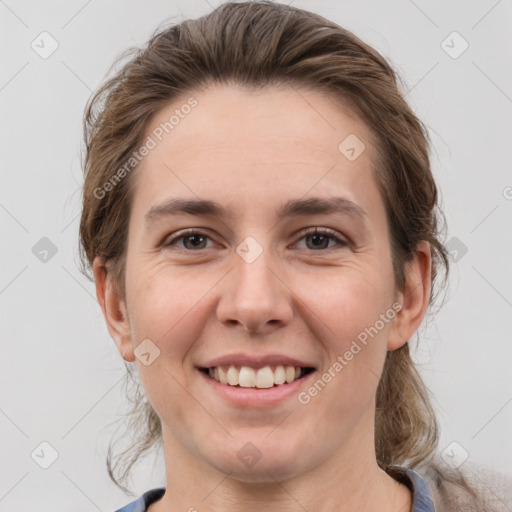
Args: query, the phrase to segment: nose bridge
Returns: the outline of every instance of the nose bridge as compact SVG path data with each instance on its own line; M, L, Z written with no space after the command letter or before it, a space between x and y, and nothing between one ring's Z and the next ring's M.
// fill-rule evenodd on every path
M275 277L271 271L272 259L271 251L267 246L265 249L251 238L243 242L237 247L237 256L234 264L236 287L236 291L239 300L249 303L269 303L274 296L274 283L272 282Z
M259 242L255 237L248 236L236 248L236 252L233 256L233 263L232 270L228 276L228 280L219 304L217 313L220 321L240 324L248 331L262 331L270 325L285 323L290 320L292 312L287 289L275 274L278 265L268 245Z

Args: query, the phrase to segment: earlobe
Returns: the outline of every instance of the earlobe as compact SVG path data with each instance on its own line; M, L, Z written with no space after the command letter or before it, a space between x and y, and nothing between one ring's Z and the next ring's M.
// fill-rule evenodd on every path
M125 302L119 295L115 289L111 280L109 277L107 268L104 262L100 257L96 257L93 263L93 271L96 288L96 295L104 316L108 330L122 356L126 361L131 362L135 361L134 351L131 340L131 332Z
M431 255L430 246L427 241L421 241L417 246L413 258L406 264L405 271L405 278L406 282L403 290L399 292L396 300L402 305L401 310L396 315L393 322L388 340L388 351L396 350L405 344L417 330L421 324L429 304L431 289Z

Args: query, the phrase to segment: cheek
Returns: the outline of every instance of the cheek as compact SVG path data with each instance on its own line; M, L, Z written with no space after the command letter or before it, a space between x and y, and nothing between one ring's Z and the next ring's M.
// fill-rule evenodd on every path
M367 328L373 326L380 316L391 309L392 297L389 280L387 276L369 265L349 268L343 268L329 277L325 283L321 280L317 280L316 283L303 283L303 287L308 290L308 294L303 296L305 302L321 318L334 345L338 345L341 350L348 341L355 338ZM384 330L381 325L380 330Z
M318 294L310 297L308 304L321 320L323 336L319 337L327 354L327 361L320 377L329 382L326 387L330 388L335 404L333 412L343 413L349 403L368 403L376 389L386 353L388 333L395 313L392 307L391 294L382 292L388 289L388 283L384 282L381 276L366 269L364 276L358 271L347 272L337 280L332 278L328 287L317 283ZM316 288L308 286L309 291Z
M191 269L171 269L164 262L151 266L138 265L136 272L132 272L130 282L127 281L127 296L130 314L130 323L133 339L136 344L146 338L151 339L161 351L172 356L168 359L171 365L181 363L185 354L194 341L199 335L203 323L197 317L207 313L204 309L208 292L214 288L218 278L211 272L205 272L195 271L192 279L191 274Z
M138 345L143 339L150 339L156 346L160 352L151 364L146 366L137 359L137 364L141 382L151 404L159 416L180 432L185 424L190 429L188 416L192 414L183 408L183 404L196 407L187 392L191 370L186 361L194 344L201 336L208 313L208 300L207 291L213 288L217 279L212 279L212 275L196 275L191 280L190 269L183 272L171 271L168 266L158 264L150 268L138 267L137 272L133 274L129 289L130 324L133 344Z

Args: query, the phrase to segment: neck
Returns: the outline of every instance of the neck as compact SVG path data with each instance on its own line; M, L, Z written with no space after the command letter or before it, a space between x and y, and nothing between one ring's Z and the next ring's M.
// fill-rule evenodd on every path
M164 497L149 507L147 512L164 512L189 511L212 512L226 510L233 512L258 512L263 509L299 512L306 510L318 512L329 512L336 510L347 512L384 512L391 511L410 512L412 500L410 490L379 468L375 455L372 429L360 429L355 437L344 443L344 448L308 471L294 477L282 479L268 472L264 480L256 483L238 480L233 474L226 474L193 456L163 427L163 436L167 473L166 491Z

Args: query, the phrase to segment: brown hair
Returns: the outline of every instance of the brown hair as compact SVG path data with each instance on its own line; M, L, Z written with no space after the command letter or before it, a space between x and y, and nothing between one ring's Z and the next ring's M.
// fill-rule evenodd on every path
M267 1L223 4L208 15L192 20L187 20L155 33L145 49L136 49L128 62L96 92L87 105L84 120L85 144L83 207L80 228L82 263L86 273L97 255L109 263L109 276L124 297L124 271L131 192L132 173L113 181L125 163L140 146L152 116L172 100L211 84L236 84L243 87L263 87L278 85L305 87L332 95L343 105L349 106L367 125L375 138L379 161L375 162L375 177L386 206L396 284L399 290L404 286L404 266L421 240L429 241L432 253L432 290L430 306L435 299L439 268L445 268L445 279L449 269L447 253L441 240L443 215L438 206L438 193L429 162L430 143L427 131L411 110L399 88L400 78L381 55L350 32L318 15L296 8ZM461 473L449 472L430 460L438 446L438 426L427 389L415 367L407 343L402 348L388 353L377 392L375 439L378 464L384 469L399 465L414 468L428 462L434 483L443 495L446 482L451 482L475 495ZM126 364L128 377L134 382L130 430L141 434L132 446L117 456L117 463L112 465L112 444L107 455L107 467L112 480L121 487L134 463L161 439L160 420L136 383L131 365ZM120 467L123 471L118 478L114 474Z

